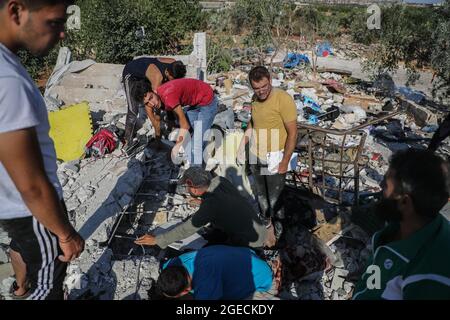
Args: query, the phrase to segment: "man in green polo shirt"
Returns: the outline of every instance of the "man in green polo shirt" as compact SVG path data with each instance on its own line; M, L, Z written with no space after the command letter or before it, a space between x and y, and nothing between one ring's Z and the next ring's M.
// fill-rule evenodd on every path
M356 288L353 296L354 300L382 299L391 300L450 299L450 223L440 212L449 199L448 185L448 165L442 159L428 151L408 150L396 154L392 157L389 169L383 182L383 199L377 204L376 211L378 215L388 222L387 226L373 236L372 243L373 255L370 260L367 268Z

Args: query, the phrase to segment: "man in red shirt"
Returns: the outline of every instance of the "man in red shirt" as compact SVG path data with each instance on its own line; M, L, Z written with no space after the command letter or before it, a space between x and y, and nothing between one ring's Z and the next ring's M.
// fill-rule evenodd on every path
M200 80L194 79L175 79L164 84L157 89L156 92L149 92L144 97L144 103L146 107L159 108L163 107L167 110L175 113L179 121L181 131L176 144L172 151L173 156L178 154L180 147L184 144L183 141L188 137L188 133L191 128L193 129L193 140L190 144L191 156L190 163L197 166L202 165L205 134L212 126L218 107L218 100L210 86L206 83Z

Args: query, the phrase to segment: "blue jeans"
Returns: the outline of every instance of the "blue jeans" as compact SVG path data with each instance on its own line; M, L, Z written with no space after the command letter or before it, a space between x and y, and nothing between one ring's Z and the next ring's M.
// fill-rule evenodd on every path
M205 106L201 106L189 107L185 109L185 113L194 132L190 144L190 148L188 147L191 151L191 157L190 161L193 166L201 166L203 163L203 151L206 145L205 141L207 137L205 137L205 133L210 129L214 121L218 108L218 100L215 95L213 101L209 105Z

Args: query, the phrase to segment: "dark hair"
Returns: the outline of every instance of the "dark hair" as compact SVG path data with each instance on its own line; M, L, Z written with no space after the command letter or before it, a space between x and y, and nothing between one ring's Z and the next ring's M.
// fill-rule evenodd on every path
M182 266L170 266L163 270L160 275L157 281L157 286L161 293L165 294L169 297L175 297L180 294L186 289L188 288L189 284L189 275L187 270Z
M264 78L270 79L271 76L270 73L266 67L262 66L257 66L252 69L249 74L249 77L250 85L252 81L256 81L257 82L263 79Z
M76 2L73 0L18 0L21 2L25 5L28 10L32 11L36 11L46 6L54 6L60 4L64 4L67 6L73 5ZM8 1L9 0L0 0L0 8L1 10L4 6Z
M183 63L182 61L176 61L172 63L170 68L168 70L169 74L175 78L176 79L184 78L186 75L187 71L186 67Z
M132 98L133 99L137 102L139 103L143 102L144 97L146 93L152 91L151 83L146 79L139 79L141 80L134 81L130 81L130 94Z
M449 196L448 183L448 171L445 169L447 164L439 157L430 151L409 149L405 151L401 151L393 155L390 161L390 167L394 181L395 187L394 191L398 194L407 194L411 196L416 213L424 217L434 218L448 201Z

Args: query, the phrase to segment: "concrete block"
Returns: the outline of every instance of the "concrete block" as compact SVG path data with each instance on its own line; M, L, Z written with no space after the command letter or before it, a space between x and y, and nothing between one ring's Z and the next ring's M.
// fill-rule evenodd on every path
M331 286L332 291L333 290L337 290L344 287L343 286L345 281L345 277L349 274L349 271L344 269L342 269L336 268Z
M79 202L78 198L73 196L73 197L66 201L66 206L68 211L71 211L77 209L80 204L80 200Z
M71 173L78 173L80 169L80 168L79 164L74 163L70 162L71 163L67 163L64 165L64 169L68 172L71 171Z
M75 273L68 276L65 281L65 285L66 285L69 291L76 290L81 290L87 288L89 283L89 280L87 276L88 275Z
M77 194L77 198L79 199L80 203L85 203L88 199L90 196L86 190L82 188L81 188Z
M437 118L436 114L426 108L419 105L409 100L401 100L401 104L402 108L405 108L407 113L412 117L413 117L415 122L418 126L423 127L429 125L437 125Z
M8 234L2 230L0 228L0 245L2 244L9 245L11 240L8 236Z
M7 248L6 247L0 246L0 264L5 264L9 262L10 261L9 256L7 252Z
M168 219L168 215L167 211L160 211L156 213L153 220L153 225L161 225L167 223Z

